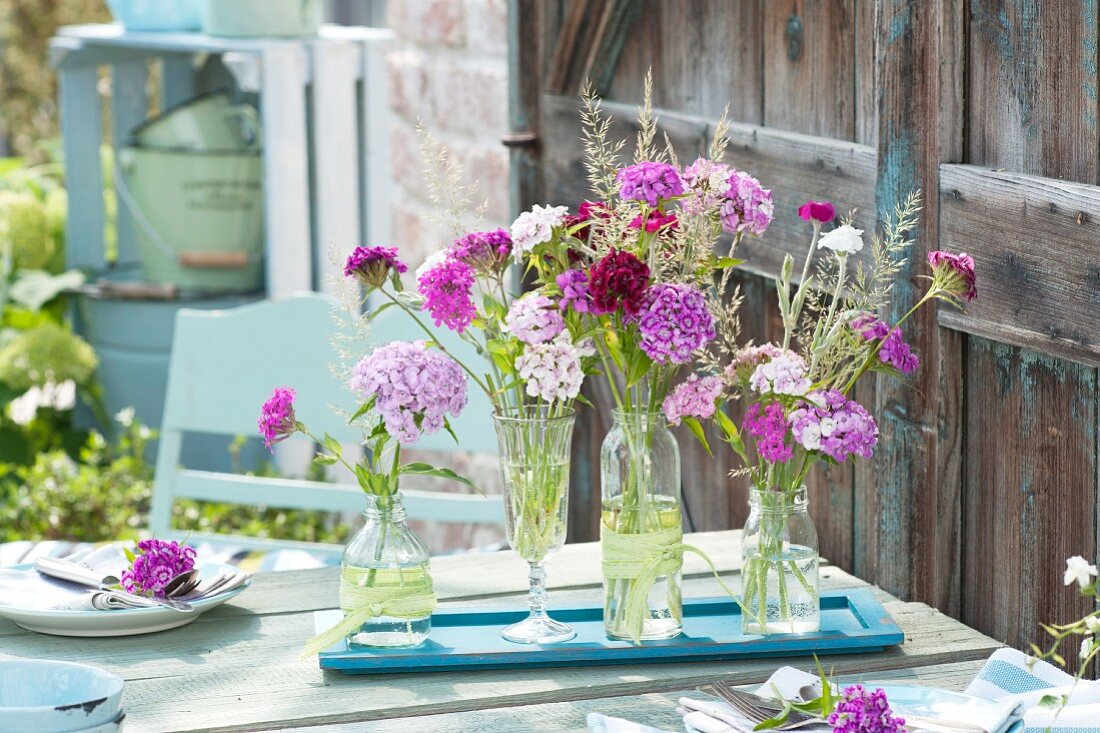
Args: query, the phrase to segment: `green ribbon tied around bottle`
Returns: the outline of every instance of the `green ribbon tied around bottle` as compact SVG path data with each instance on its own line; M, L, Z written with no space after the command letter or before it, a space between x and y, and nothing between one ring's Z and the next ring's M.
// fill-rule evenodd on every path
M603 575L608 580L631 580L631 588L627 596L624 620L635 644L639 643L645 620L648 615L648 594L658 577L670 575L678 571L682 565L684 552L689 552L699 556L708 566L716 579L726 593L737 603L736 595L722 580L712 560L699 548L682 542L682 528L678 526L654 532L638 533L617 533L603 525L601 536L602 561Z
M418 569L413 578L408 568L377 569L343 568L339 593L340 606L345 615L342 621L307 641L301 656L305 659L327 648L358 628L369 619L383 616L405 619L416 619L430 615L437 605L437 597L433 590L431 575L424 569Z

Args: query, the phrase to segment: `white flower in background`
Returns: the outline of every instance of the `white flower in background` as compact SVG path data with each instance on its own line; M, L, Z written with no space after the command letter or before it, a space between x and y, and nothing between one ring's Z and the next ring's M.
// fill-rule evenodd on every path
M1079 655L1081 660L1087 659L1091 654L1094 641L1092 637L1086 637L1082 640Z
M1089 563L1082 556L1073 556L1066 560L1067 567L1064 576L1064 584L1068 586L1076 581L1081 588L1085 588L1091 584L1093 578L1098 575L1098 571L1097 566Z
M41 387L32 387L21 396L10 402L10 415L13 422L20 425L27 425L34 419L39 407L49 407L59 411L64 411L74 408L76 400L76 385L72 380L68 380L58 385L49 382Z
M862 230L856 229L849 225L842 225L822 235L818 242L818 248L829 248L841 256L858 252L863 249Z
M539 244L549 241L552 236L553 227L561 226L568 211L566 206L548 206L534 205L530 211L521 213L511 225L510 232L513 243L513 254L517 263L522 263L523 254Z
M445 261L450 253L450 249L445 249L437 252L426 258L422 264L415 270L415 277L418 281L423 274Z
M1100 630L1100 617L1093 615L1091 615L1084 618L1083 621L1088 633L1095 634Z

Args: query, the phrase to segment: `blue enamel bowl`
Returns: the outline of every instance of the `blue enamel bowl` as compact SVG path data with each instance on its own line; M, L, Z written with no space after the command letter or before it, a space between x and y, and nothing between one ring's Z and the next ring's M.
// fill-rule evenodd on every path
M107 725L120 717L124 682L120 677L95 667L65 662L26 660L0 661L0 731L33 731L37 733L71 733Z

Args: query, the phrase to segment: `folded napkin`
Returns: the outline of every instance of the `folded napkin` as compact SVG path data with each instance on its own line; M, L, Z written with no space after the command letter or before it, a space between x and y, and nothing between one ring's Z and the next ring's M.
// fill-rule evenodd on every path
M0 569L0 605L29 610L51 611L76 611L111 610L158 607L154 601L119 591L101 590L74 582L58 579L33 570ZM119 545L110 545L92 549L85 549L64 558L78 572L91 579L100 579L108 575L119 576L129 564ZM214 588L216 594L226 592L249 578L247 574L239 573L231 581ZM186 600L195 600L205 596L204 583Z
M1029 666L1030 656L1013 649L1002 649L994 653L964 692L997 704L980 711L971 709L960 713L952 712L950 717L979 725L995 733L1100 733L1100 681L1075 681L1072 676L1045 662L1035 662ZM749 733L754 726L723 701L713 698L701 699L684 697L678 703L688 733ZM817 676L789 667L782 667L755 693L762 696L802 700L802 689L818 682ZM619 719L593 713L588 716L588 729L594 733L667 733ZM1037 707L1044 695L1068 695L1069 703L1059 712ZM831 730L827 724L798 728L806 733L823 733ZM900 680L892 684L906 684Z

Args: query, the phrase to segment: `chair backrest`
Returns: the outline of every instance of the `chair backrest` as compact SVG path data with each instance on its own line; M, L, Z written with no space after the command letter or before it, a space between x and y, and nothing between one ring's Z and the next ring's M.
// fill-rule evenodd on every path
M166 538L185 534L171 528L172 503L179 498L301 509L352 512L364 507L362 493L357 487L300 480L262 478L187 469L179 465L183 433L196 432L225 435L255 435L260 406L277 385L296 388L295 414L317 435L327 432L346 444L360 443L363 435L346 425L346 417L358 407L344 380L330 365L338 359L333 340L352 339L330 298L315 294L303 294L279 301L266 301L225 311L179 310L176 320L157 463L150 523L154 535ZM449 522L503 523L503 508L500 498L424 491L403 491L409 517ZM452 424L460 442L457 446L444 430L423 440L416 446L426 450L496 452L489 400L471 384L468 406ZM417 324L398 308L391 308L374 319L365 348L392 341L428 338ZM190 533L192 540L230 541L243 547L282 547L307 545L310 550L337 552L336 546ZM468 364L479 364L473 348L450 333L432 329L432 337Z

